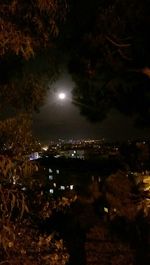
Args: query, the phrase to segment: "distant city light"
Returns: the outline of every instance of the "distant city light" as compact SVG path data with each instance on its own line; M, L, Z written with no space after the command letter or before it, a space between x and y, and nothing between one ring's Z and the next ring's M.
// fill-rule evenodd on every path
M35 160L40 158L40 156L38 152L35 152L29 155L29 159L30 161Z
M41 148L45 151L49 150L48 149L48 146L44 146Z
M60 155L56 155L53 157L58 158L60 157Z
M25 191L26 189L26 187L23 187L21 190Z
M70 185L70 190L73 190L74 186L75 185Z
M55 190L51 189L48 191L52 194L55 192L53 191Z

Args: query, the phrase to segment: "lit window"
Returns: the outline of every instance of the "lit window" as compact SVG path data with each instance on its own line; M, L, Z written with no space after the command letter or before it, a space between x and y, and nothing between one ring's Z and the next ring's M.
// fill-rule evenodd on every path
M74 157L74 154L72 154L72 157Z
M53 176L51 175L49 175L49 180L52 180L53 178Z
M74 151L74 155L76 153L75 149Z
M52 173L52 169L50 168L49 167L49 172Z
M55 192L53 191L55 190L51 189L48 191L52 194Z
M61 191L62 190L65 190L65 186L60 186Z
M56 183L53 183L53 186L56 187Z
M56 173L59 174L60 170L59 172L59 168L58 170L57 168Z
M104 212L108 213L108 208L104 207Z
M73 190L74 186L75 185L70 185L70 190Z
M16 182L16 178L17 177L13 176L13 183L15 186Z

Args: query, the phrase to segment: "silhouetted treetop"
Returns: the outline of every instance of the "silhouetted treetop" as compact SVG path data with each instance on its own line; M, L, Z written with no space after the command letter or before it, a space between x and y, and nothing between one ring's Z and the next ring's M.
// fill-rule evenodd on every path
M149 91L150 79L150 58L149 47L150 43L148 35L150 23L148 1L128 1L117 0L113 1L93 1L88 1L87 5L84 0L81 2L85 4L85 10L81 12L80 4L74 3L72 8L73 18L69 20L73 23L69 28L70 37L66 36L65 43L69 48L70 52L69 69L76 83L76 87L74 90L74 103L80 106L81 112L91 120L98 121L104 119L110 109L114 108L128 115L136 114L138 123L139 124L149 125L150 121L149 99L150 95Z
M0 95L0 107L12 106L16 108L22 108L29 111L37 109L39 105L43 104L45 93L45 87L50 80L58 73L58 62L59 52L56 53L56 42L59 32L60 25L64 24L67 11L67 4L65 0L37 0L33 1L29 0L25 1L12 0L10 1L0 1L0 70L1 74L0 81L1 90Z
M66 11L66 1L46 0L40 0L30 1L32 0L24 1L13 0L11 1L1 1L0 6L0 22L1 26L0 43L0 55L3 56L10 53L15 53L16 55L20 55L27 59L34 55L35 51L39 48L48 46L46 45L52 46L52 39L58 35L59 31L59 26L61 22L65 19Z

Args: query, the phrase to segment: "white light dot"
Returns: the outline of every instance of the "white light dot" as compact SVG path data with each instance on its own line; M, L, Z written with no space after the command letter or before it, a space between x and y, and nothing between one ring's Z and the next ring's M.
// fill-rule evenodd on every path
M58 97L59 97L60 100L64 100L66 98L66 94L64 93L59 93Z

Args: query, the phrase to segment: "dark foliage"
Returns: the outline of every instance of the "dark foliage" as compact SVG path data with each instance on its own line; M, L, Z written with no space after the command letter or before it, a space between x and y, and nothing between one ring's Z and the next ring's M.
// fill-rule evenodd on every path
M76 87L73 92L74 97L73 102L80 107L82 113L88 117L92 121L100 121L104 119L109 111L114 108L127 115L136 115L136 125L149 126L150 122L150 115L149 102L150 94L149 90L150 82L149 76L150 59L149 46L150 44L148 36L150 22L148 1L128 1L116 0L114 1L92 1L76 3L76 1L71 1L70 17L68 20L68 28L66 27L66 33L64 41L65 45L70 52L69 69L76 83Z

